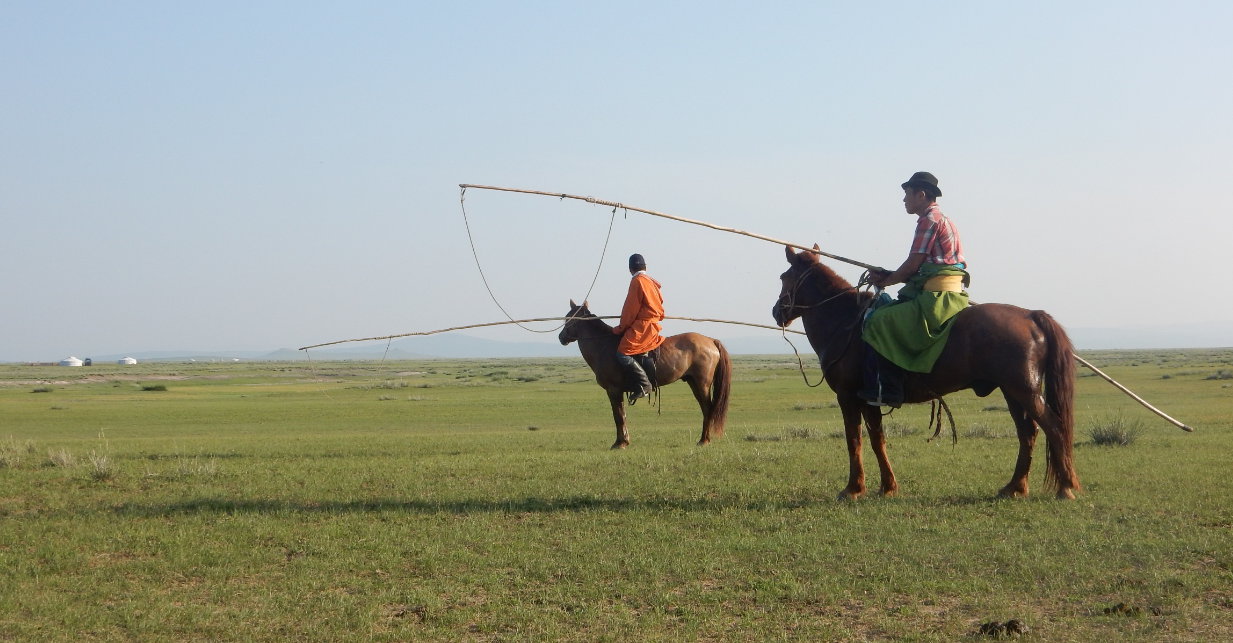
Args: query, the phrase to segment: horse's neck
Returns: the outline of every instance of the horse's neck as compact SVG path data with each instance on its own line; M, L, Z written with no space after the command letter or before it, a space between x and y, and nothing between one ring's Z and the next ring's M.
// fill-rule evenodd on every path
M852 285L827 265L818 263L814 268L814 284L820 291L827 290L834 292L840 292L852 289Z
M802 276L802 284L811 296L808 303L801 302L806 308L801 316L807 337L816 354L825 361L825 354L838 350L852 341L860 331L861 297L849 283L828 267L819 263L812 268L813 272Z
M600 320L596 320L595 322L586 326L577 342L581 353L588 365L593 367L605 359L612 359L615 355L616 346L620 338L612 332L612 327Z
M826 349L851 340L853 334L859 334L861 309L859 295L855 292L841 292L823 292L816 304L802 315L807 335L816 352L820 354Z

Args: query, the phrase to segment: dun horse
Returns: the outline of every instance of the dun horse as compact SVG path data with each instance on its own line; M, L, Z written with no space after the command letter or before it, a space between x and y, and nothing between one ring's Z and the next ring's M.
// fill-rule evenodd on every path
M1074 369L1072 344L1061 326L1048 313L1002 304L979 304L963 310L955 317L946 347L930 374L908 373L905 382L906 402L926 402L949 393L969 388L982 398L1000 387L1020 438L1018 457L1010 482L998 492L1000 497L1028 496L1028 476L1038 427L1043 430L1047 443L1046 480L1060 499L1073 499L1079 483L1073 462L1073 424ZM880 409L867 404L856 395L862 384L863 362L861 332L861 314L870 295L860 293L807 250L796 254L789 246L785 249L790 268L781 275L782 288L772 313L777 324L785 327L800 316L810 343L819 358L827 382L836 395L843 418L850 465L849 480L839 499L856 499L866 491L862 460L862 417L881 473L881 494L891 496L898 488L887 454Z
M667 337L659 348L654 370L658 387L681 380L688 383L701 409L703 417L701 437L697 445L704 445L723 435L731 385L731 361L728 352L718 340L696 333L685 333ZM615 335L611 326L591 313L585 301L580 307L571 300L566 322L559 335L562 346L577 341L583 358L593 371L598 384L607 392L616 426L616 439L611 449L626 448L630 443L624 405L625 373L616 359L619 336Z

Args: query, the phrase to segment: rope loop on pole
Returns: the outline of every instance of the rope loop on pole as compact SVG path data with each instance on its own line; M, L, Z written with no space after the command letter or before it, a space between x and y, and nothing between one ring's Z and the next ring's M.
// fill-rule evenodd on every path
M528 327L516 320L512 316L498 299L488 282L485 272L481 264L475 242L471 230L465 204L466 189L470 186L460 184L460 207L466 232L474 260L484 286L493 302L507 318L511 322L530 332L544 334L556 332L563 327L564 323L551 329L539 330ZM610 221L595 273L584 297L584 301L588 300L602 270L603 264L611 238L617 207L613 207ZM564 200L568 195L562 194L560 199Z

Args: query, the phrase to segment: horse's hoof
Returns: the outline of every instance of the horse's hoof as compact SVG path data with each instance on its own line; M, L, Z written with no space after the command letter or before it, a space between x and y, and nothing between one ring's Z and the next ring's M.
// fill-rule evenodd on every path
M855 501L860 499L864 492L852 492L848 490L844 490L837 496L837 500L842 502L845 501Z
M696 446L705 446L709 444L711 440L705 439L701 440L699 440Z
M609 449L614 450L624 449L629 446L629 442L615 442Z
M897 494L897 488L893 488L891 489L881 490L879 494L883 497L895 497Z
M1076 499L1076 497L1071 489L1067 488L1062 488L1064 489L1059 489L1056 496L1058 500L1072 500Z
M1008 487L1006 487L998 491L997 498L1002 499L1026 498L1029 492L1025 489L1019 489Z

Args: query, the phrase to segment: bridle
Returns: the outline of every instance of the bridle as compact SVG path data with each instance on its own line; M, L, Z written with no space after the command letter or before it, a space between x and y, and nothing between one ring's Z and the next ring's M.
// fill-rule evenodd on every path
M798 310L805 311L820 307L852 291L856 291L863 285L867 284L868 271L862 274L856 286L850 286L823 300L810 304L800 304L796 303L798 292L806 280L817 267L812 267L800 275L790 288L781 293L777 306L781 316L786 317L789 311ZM846 353L853 343L850 336L843 349L838 355L827 363L821 364L823 377L815 384L810 383L799 352L787 336L786 331L787 319L781 328L785 329L783 336L792 348L798 360L798 365L806 385L811 388L820 386L825 381L827 371L837 363ZM852 330L864 317L866 307L862 307L855 320L846 330Z
M857 286L850 286L825 299L811 304L800 304L796 303L798 292L805 282L817 268L812 267L803 273L796 279L791 288L780 294L777 306L782 315L787 315L790 311L799 310L805 311L820 307L850 292L858 289L865 282L868 272L862 275Z

